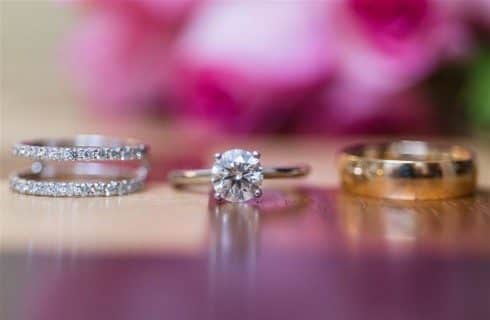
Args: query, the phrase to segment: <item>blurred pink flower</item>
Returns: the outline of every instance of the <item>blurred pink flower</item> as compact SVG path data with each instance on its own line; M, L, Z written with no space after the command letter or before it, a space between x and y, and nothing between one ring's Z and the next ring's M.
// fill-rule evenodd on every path
M404 91L391 94L385 94L377 95L369 90L364 90L358 87L336 86L330 89L318 102L315 110L305 114L298 120L298 126L294 131L302 133L317 133L321 132L335 135L344 134L409 134L432 134L438 132L436 113L424 95L415 90Z
M165 94L168 81L169 56L168 43L157 29L139 23L127 16L104 11L99 11L90 14L84 18L83 22L75 29L66 47L68 66L79 88L92 106L97 107L99 112L105 112L114 110L121 111L137 111L153 105L162 103L162 99Z
M332 71L332 57L330 48L332 44L328 42L329 33L323 12L325 5L320 2L276 2L239 1L235 2L215 2L203 8L188 27L179 43L181 49L179 53L187 62L196 67L209 66L235 70L247 78L263 83L284 86L304 85L323 78Z
M220 127L236 132L280 132L289 128L289 122L294 122L289 111L303 105L306 112L308 102L323 85L327 83L334 70L333 59L330 48L331 44L319 40L328 38L329 31L326 27L324 17L324 3L314 2L306 4L302 2L255 2L245 2L215 3L206 7L191 24L179 43L179 54L182 70L179 74L180 94L186 107L187 114L202 119L211 120Z
M265 86L264 84L258 84L233 71L208 69L204 69L194 70L185 79L185 84L181 87L181 91L185 118L208 122L209 129L219 129L234 133L283 133L292 132L298 121L298 116L302 113L312 112L312 102L316 102L317 96L323 86L324 82L312 83L306 86L290 87Z
M71 33L65 48L66 61L77 87L89 104L99 113L120 113L148 111L169 111L170 88L172 83L170 76L172 69L172 46L181 29L193 11L202 0L103 0L68 0L67 2L87 6L87 10L80 23Z
M442 59L452 54L459 54L464 51L468 44L466 30L452 14L451 8L442 1L430 0L335 0L330 3L327 20L334 25L337 30L334 49L338 58L339 72L341 81L362 87L378 94L383 92L392 93L413 85L424 77L436 67Z
M429 119L428 103L415 105L416 98L392 107L388 102L398 93L413 85L434 68L450 46L459 45L461 41L452 30L452 22L441 7L428 0L384 0L380 1L350 0L349 1L273 3L253 2L225 3L211 5L191 24L179 43L180 49L179 55L185 66L185 72L181 73L181 94L190 115L213 123L217 126L233 132L292 132L297 131L342 133L363 131L378 132L409 132L411 120ZM390 120L391 126L373 124L374 119ZM419 131L430 131L426 125L421 125ZM334 96L337 98L324 100L324 96Z
M131 0L71 0L88 6L88 11L82 23L75 31L68 45L69 65L82 91L100 111L122 112L148 110L174 111L194 125L198 120L215 128L232 132L395 132L415 131L409 124L421 120L417 129L430 131L424 119L432 119L428 104L420 100L411 88L436 68L442 61L465 53L469 45L468 33L458 14L457 6L441 0L336 0L277 2L262 1L148 0L135 1ZM378 126L373 119L382 119Z

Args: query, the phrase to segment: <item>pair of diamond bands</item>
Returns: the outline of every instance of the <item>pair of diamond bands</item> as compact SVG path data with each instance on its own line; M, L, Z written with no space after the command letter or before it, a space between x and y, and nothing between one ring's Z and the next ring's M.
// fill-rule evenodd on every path
M149 147L135 140L111 138L97 135L80 135L73 139L29 141L13 145L13 155L35 160L30 169L23 172L13 174L10 179L11 189L16 192L30 195L64 197L79 197L123 195L142 189L149 170L146 160ZM262 167L260 152L237 149L233 149L214 155L214 164L211 169L185 170L177 170L169 173L169 181L175 188L190 184L211 183L214 190L214 197L219 201L242 202L261 197L263 180L267 178L288 178L304 176L310 172L307 165L286 167ZM121 162L141 162L136 169L121 168L102 164L107 161L112 163Z
M21 172L13 173L10 178L10 186L13 191L23 194L41 196L64 197L80 197L125 195L142 189L149 171L146 159L148 151L147 146L133 139L123 139L113 138L97 135L79 135L72 139L55 139L26 141L14 145L12 151L15 156L31 159L35 161L30 168Z

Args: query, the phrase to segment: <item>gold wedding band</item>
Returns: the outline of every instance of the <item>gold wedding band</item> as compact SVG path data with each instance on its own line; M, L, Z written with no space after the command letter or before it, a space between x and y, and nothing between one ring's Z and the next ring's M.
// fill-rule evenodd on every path
M459 146L434 144L421 141L395 141L395 142L354 145L344 149L340 156L340 176L343 189L354 194L382 198L409 200L418 200L441 199L470 195L475 191L476 183L476 171L475 158L473 152L466 148Z

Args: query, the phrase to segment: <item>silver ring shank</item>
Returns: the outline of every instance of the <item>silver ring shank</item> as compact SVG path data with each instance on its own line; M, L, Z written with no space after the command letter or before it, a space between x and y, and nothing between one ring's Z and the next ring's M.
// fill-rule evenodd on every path
M59 161L93 161L116 160L140 160L146 157L148 150L148 146L134 139L122 139L97 135L78 135L71 139L44 139L21 142L16 144L12 147L13 154L17 156L36 160Z
M211 169L199 169L195 170L174 170L169 173L168 178L170 183L175 186L181 186L191 184L203 184L210 183L212 175ZM300 165L298 166L270 167L265 167L263 170L264 178L269 179L290 178L306 176L310 172L310 167L306 165Z
M77 163L71 166L64 167L56 166L44 166L40 163L35 163L31 170L27 170L19 173L14 173L10 178L10 185L12 190L18 193L31 195L59 197L80 197L111 196L128 194L142 189L148 174L148 165L145 163L141 166L137 168L124 168L97 163Z

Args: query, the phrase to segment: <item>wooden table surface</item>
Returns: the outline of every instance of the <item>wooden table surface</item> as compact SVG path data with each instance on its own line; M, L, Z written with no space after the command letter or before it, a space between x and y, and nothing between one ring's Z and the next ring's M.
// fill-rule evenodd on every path
M489 317L490 275L490 148L480 141L464 140L456 142L472 146L479 154L479 191L472 197L439 201L390 201L351 196L338 189L335 159L336 149L356 139L245 139L207 144L189 138L181 149L176 148L174 139L164 139L168 133L162 132L154 142L148 133L154 151L152 180L144 191L132 195L108 198L49 198L20 195L9 192L5 173L0 183L1 241L3 319L107 319L173 319L296 319L300 318L375 319L387 317L397 319L485 319ZM247 205L216 205L207 188L190 191L174 191L162 179L169 168L210 164L209 154L231 146L254 147L262 151L264 163L309 162L313 165L312 175L306 179L266 183L263 200ZM20 165L19 161L3 153L4 173Z
M20 195L10 192L6 175L20 161L3 153L5 171L0 184L2 223L2 251L15 251L31 250L104 251L110 252L129 251L155 252L170 251L194 252L201 250L209 233L209 206L214 204L209 199L209 188L204 188L198 191L174 190L162 179L170 166L205 166L211 163L210 155L231 146L251 146L262 151L264 164L311 163L313 168L311 175L305 179L266 182L264 200L255 206L272 206L267 202L274 201L278 211L289 211L288 198L279 195L298 192L298 197L310 204L315 214L325 214L323 207L335 207L337 218L348 238L368 237L372 241L390 244L414 245L421 243L438 246L445 250L457 249L463 246L472 251L488 254L490 247L490 194L487 188L490 181L490 147L467 140L462 142L476 149L479 156L479 191L474 197L441 201L396 201L380 200L351 196L338 190L335 156L339 148L354 139L333 140L304 138L290 139L254 139L248 141L244 139L218 144L200 145L199 149L194 148L182 150L180 155L176 148L160 142L151 144L155 155L152 159L154 174L146 189L136 194L112 198L72 198L60 199ZM313 194L323 194L321 201L303 190L314 190ZM193 143L186 141L184 145L188 146ZM177 159L173 160L173 154L177 154Z

